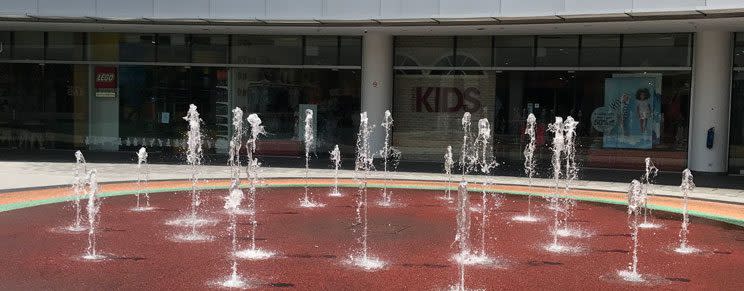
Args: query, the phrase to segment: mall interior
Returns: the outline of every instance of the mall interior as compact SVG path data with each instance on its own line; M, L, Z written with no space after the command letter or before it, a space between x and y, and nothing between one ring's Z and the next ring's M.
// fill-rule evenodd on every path
M538 156L547 162L551 135L545 128L557 116L571 116L578 121L578 162L586 168L631 169L642 167L643 157L652 156L661 170L680 171L688 167L698 172L734 175L744 174L744 114L744 53L744 22L740 10L693 15L670 9L644 14L623 13L608 15L586 11L583 18L532 16L477 17L451 18L400 16L411 9L401 6L395 15L371 20L352 14L352 20L321 21L290 14L276 21L255 19L209 20L202 16L166 15L158 20L158 5L148 13L130 12L138 17L105 17L103 1L72 1L98 4L91 12L34 8L16 10L0 7L0 56L0 152L4 159L58 153L66 155L78 149L134 159L133 153L141 146L162 157L181 156L187 124L183 119L190 104L196 104L203 120L206 155L225 156L232 131L230 109L240 106L246 113L259 113L269 134L259 145L260 155L293 157L303 155L302 132L304 109L316 111L317 157L324 157L337 144L347 158L353 156L360 112L367 111L378 124L375 135L378 145L382 134L379 123L386 108L393 113L392 144L402 151L403 162L440 162L448 144L457 150L462 139L460 120L464 111L491 121L494 154L504 165L521 165L526 116L532 112L537 118ZM323 16L339 1L307 1L323 3ZM494 1L501 3L500 15L509 15L504 5L515 1Z

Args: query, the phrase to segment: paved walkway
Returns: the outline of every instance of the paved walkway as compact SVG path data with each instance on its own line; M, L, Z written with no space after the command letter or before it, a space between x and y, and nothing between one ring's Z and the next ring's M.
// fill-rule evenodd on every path
M72 179L72 173L73 163L37 162L0 162L0 191L6 192L33 187L68 186ZM107 163L88 163L88 169L97 169L100 182L132 181L137 179L137 170L135 164ZM702 187L694 189L691 198L733 203L744 204L744 189ZM189 166L184 165L150 165L150 180L161 180L188 179L191 175ZM628 183L588 181L576 181L573 186L577 189L622 192L627 191ZM263 168L261 176L265 178L301 178L305 176L305 170L301 168L275 168ZM408 172L396 172L390 174L390 179L436 181L446 181L447 177L443 174L439 174ZM201 179L213 179L228 178L230 172L228 166L202 166L200 175ZM493 176L489 178L495 183L505 185L528 185L528 179L519 177L507 177ZM677 186L655 186L653 190L654 194L668 196L680 196ZM309 177L333 177L333 170L310 169ZM553 186L553 181L548 179L533 179L533 185L548 187ZM342 178L353 178L354 172L349 170L341 170L338 176ZM469 181L477 182L484 181L485 176L468 176ZM383 178L382 172L372 172L369 178ZM459 175L455 175L454 179L459 179ZM704 179L707 177L697 177L697 179Z

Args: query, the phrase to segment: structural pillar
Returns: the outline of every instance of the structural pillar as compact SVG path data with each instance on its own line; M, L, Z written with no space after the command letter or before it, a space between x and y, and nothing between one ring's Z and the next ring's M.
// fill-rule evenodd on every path
M690 109L690 120L688 166L692 171L706 173L715 173L722 174L727 172L728 164L731 77L732 71L732 33L723 31L701 31L695 33L694 49L692 97ZM710 149L707 135L710 128L713 128L714 136Z
M384 115L384 110L392 110L393 78L393 36L389 34L370 32L363 35L362 63L361 98L361 111L368 113L368 121L370 126L376 126L374 131L370 136L370 148L373 153L377 153L382 149L384 141L385 135L384 129L380 126Z

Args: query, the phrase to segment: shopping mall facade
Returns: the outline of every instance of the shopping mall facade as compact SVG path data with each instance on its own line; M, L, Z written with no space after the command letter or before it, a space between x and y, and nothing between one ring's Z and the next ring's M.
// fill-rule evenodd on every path
M646 156L652 156L663 170L680 170L686 167L698 172L744 174L744 2L733 0L398 0L41 0L37 1L5 0L0 7L0 146L4 154L80 149L104 152L132 152L142 144L154 152L178 152L186 126L182 119L190 103L197 105L203 119L208 153L224 154L231 131L230 109L237 106L261 116L269 134L259 148L266 155L298 155L301 151L301 115L307 107L316 111L317 152L324 153L338 143L347 156L353 153L360 112L366 111L377 124L389 108L396 122L391 137L407 161L440 161L447 144L459 149L462 133L459 119L465 111L491 121L495 156L506 163L520 164L526 114L533 113L537 116L537 141L541 146L551 142L545 126L556 116L572 116L581 123L578 129L579 159L585 167L638 168ZM373 139L378 147L385 135L378 126Z

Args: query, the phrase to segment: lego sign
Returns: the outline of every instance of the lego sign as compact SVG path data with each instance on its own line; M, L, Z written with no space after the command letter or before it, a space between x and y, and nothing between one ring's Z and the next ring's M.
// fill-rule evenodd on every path
M116 98L116 90L118 86L117 81L117 72L116 67L104 66L95 67L95 90L96 88L95 97L103 97Z

